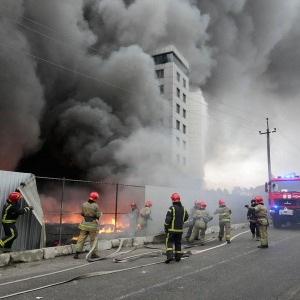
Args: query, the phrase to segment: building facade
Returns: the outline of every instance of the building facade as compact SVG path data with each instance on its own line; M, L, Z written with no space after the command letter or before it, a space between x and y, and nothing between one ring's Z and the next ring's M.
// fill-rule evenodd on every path
M174 45L167 46L147 52L154 58L156 74L159 81L160 92L166 101L164 108L164 119L162 122L165 130L169 136L170 140L170 145L171 161L183 171L187 171L189 163L189 119L188 110L189 88L189 64Z

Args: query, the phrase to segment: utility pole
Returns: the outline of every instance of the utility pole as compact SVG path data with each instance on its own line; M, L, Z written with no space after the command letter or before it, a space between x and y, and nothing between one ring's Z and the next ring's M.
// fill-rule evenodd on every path
M268 118L266 118L267 124L267 128L266 132L263 132L259 131L260 135L265 134L267 135L267 149L268 165L268 176L269 182L270 182L272 178L271 167L270 149L270 136L269 138L270 133L272 133L276 132L276 128L275 128L271 131L270 132L269 127Z

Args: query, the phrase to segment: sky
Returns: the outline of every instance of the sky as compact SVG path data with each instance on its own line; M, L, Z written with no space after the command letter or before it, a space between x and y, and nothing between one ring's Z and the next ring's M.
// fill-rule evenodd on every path
M169 165L156 164L150 153L167 150L167 142L158 125L162 113L157 104L161 99L154 69L154 63L147 51L173 43L190 63L190 84L192 91L189 101L199 101L199 92L203 97L203 113L197 113L202 120L203 128L199 141L203 146L203 161L198 166L202 171L206 188L254 187L264 184L268 177L266 136L258 133L266 131L268 117L270 129L276 128L276 132L270 135L272 174L278 175L294 172L300 173L298 130L300 105L299 94L300 51L300 4L298 0L123 0L42 0L2 0L0 4L0 169L30 172L36 175L61 177L95 179L124 182L128 179L135 184L147 183L175 185L181 180Z

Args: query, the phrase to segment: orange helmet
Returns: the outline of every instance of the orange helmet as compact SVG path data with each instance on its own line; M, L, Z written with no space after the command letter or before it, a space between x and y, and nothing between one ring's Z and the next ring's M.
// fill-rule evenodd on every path
M205 208L207 206L205 202L203 201L199 203L200 208Z
M9 194L8 198L10 202L14 202L14 203L18 201L22 198L22 194L18 192L13 192Z
M221 199L220 199L218 203L220 204L218 205L225 205L225 201Z
M257 196L255 197L256 203L259 203L257 204L262 203L263 203L263 198L261 196Z
M89 200L96 201L98 198L99 200L99 194L96 192L91 192L89 196Z
M152 206L152 202L150 201L146 201L145 206L150 207Z
M136 206L138 205L134 202L132 202L131 201L130 206Z
M177 193L173 193L171 196L172 202L180 202L180 195Z

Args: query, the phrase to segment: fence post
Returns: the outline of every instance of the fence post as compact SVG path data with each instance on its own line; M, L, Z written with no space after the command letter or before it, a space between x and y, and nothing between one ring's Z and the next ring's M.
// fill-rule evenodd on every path
M65 181L65 177L63 177L62 192L61 199L60 214L60 218L59 233L59 245L61 245L61 241L62 229L62 224L63 208L64 195Z
M118 186L119 186L117 182L116 187L116 196L115 211L115 224L114 233L116 233L117 227L117 219L118 203Z

